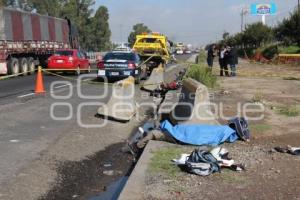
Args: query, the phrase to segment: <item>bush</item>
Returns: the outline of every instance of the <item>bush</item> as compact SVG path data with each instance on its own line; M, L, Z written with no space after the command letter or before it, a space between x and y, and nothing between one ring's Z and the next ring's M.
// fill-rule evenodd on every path
M207 58L206 51L204 50L200 50L198 57L198 64L205 64L207 59L205 58Z
M271 59L275 57L275 55L282 53L283 54L296 54L300 53L300 47L296 46L292 46L284 47L283 46L279 47L278 46L277 44L272 44L260 49L262 53L263 56L268 59Z
M278 46L273 44L273 45L266 46L263 50L262 48L262 54L265 58L270 59L274 58L276 54L277 55L279 53Z
M299 116L300 112L297 106L295 105L287 105L283 106L280 106L278 110L278 113L282 115L284 115L290 117L294 117Z
M280 47L279 49L279 53L288 54L296 54L300 53L300 47L298 46L289 46L287 47Z
M203 64L198 64L200 65L191 65L188 70L186 74L186 78L192 78L200 82L210 88L214 88L216 85L217 81L217 77L212 74L211 69L209 69L207 65Z

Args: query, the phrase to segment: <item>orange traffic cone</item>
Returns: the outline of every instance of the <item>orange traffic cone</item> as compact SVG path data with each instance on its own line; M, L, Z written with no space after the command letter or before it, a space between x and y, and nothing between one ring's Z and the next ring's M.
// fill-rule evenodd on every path
M39 65L38 69L37 78L36 76L36 81L35 94L43 94L47 91L44 90L43 78L42 73L42 69Z

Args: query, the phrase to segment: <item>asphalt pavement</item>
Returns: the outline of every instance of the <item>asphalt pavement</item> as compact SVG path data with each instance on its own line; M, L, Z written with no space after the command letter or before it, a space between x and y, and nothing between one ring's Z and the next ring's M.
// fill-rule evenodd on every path
M50 177L55 177L55 170L48 168L52 160L79 160L104 148L110 144L114 144L124 140L130 135L133 128L137 126L140 122L136 121L128 124L122 124L111 122L105 127L96 129L90 129L79 127L78 120L86 124L98 124L99 120L95 116L98 107L97 103L106 103L110 96L97 97L86 99L79 96L80 92L86 95L99 95L104 94L104 87L101 83L77 85L76 80L77 76L69 75L65 78L49 75L44 75L44 83L47 93L42 96L30 95L33 93L35 81L35 74L30 76L20 77L0 81L0 119L1 123L0 130L0 199L23 199L25 195L27 199L36 199L37 196L48 190L53 181ZM57 84L50 92L50 85L56 81L65 81ZM178 60L187 60L191 55L178 56ZM69 118L62 120L54 120L52 114L58 118ZM89 79L96 77L93 73ZM107 92L111 91L110 85ZM113 131L118 134L112 135ZM62 98L69 96L66 100ZM52 105L59 103L56 107ZM85 106L80 110L80 106ZM120 134L123 130L124 134Z

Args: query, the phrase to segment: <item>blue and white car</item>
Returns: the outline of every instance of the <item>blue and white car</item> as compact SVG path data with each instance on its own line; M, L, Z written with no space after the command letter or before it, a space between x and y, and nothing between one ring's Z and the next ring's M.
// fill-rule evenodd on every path
M108 53L104 56L103 61L99 61L97 65L98 69L98 78L100 79L105 77L109 80L116 79L121 79L126 78L130 76L134 77L137 84L141 82L139 81L147 76L146 67L141 65L142 63L139 56L135 53L130 51L113 51Z

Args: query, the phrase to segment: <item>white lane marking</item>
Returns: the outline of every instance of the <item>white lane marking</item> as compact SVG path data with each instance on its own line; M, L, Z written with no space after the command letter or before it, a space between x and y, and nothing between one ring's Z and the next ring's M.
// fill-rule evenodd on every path
M62 85L54 87L54 89L57 89L69 86L72 84L65 84L63 85Z
M30 94L27 94L23 95L17 97L19 98L23 98L29 96L35 95L35 93L28 93Z
M21 141L17 140L9 140L9 142L13 143L17 143Z

